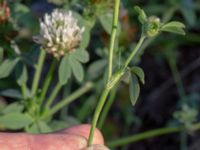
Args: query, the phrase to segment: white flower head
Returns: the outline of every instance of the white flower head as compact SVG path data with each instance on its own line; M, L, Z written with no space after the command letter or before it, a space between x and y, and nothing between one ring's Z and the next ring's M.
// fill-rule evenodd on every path
M65 12L56 9L50 14L45 14L43 21L40 20L40 35L36 36L33 38L36 43L41 44L44 49L49 53L53 54L54 56L59 58L60 57L67 53L74 51L79 45L82 38L82 34L84 31L84 27L80 28L77 23L77 19L74 18L71 11Z

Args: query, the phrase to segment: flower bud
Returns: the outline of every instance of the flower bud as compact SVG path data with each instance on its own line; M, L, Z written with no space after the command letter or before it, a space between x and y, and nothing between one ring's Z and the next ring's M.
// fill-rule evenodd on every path
M160 19L158 17L154 16L150 16L148 19L148 20L144 25L143 30L144 34L148 37L152 37L158 34L160 30L160 24L161 26Z
M33 37L34 41L39 44L41 44L44 50L51 54L55 57L59 58L67 53L73 52L79 45L82 38L82 34L84 31L84 27L80 28L77 23L77 20L72 16L72 12L71 11L67 12L63 12L56 9L49 15L50 14L45 14L43 21L40 21L40 35Z

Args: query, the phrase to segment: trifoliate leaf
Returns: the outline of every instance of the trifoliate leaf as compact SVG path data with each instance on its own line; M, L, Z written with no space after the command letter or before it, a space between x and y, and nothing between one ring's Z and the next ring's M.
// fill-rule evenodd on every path
M135 105L137 100L139 96L140 91L140 87L138 79L136 76L137 75L131 75L129 89L129 93L132 105L134 106Z
M163 31L170 32L178 34L185 35L185 31L182 29L186 27L185 26L183 23L177 21L173 21L168 23L167 23L162 26L160 30Z
M132 67L131 69L131 73L135 74L140 80L140 81L143 85L145 82L145 75L143 69L139 67Z
M66 84L71 75L71 68L69 60L69 56L67 55L65 55L62 59L60 64L58 73L59 75L58 74L59 78L59 81L61 85L62 85Z

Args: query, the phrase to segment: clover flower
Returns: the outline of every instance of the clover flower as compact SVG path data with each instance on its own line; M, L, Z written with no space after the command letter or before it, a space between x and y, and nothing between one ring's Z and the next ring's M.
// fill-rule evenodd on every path
M67 53L73 52L79 45L82 38L82 34L84 31L84 27L80 28L77 23L77 19L74 18L71 11L65 12L60 11L56 9L49 15L50 14L45 14L43 21L40 20L40 35L33 37L34 41L39 44L41 44L44 50L51 54L55 57L59 58Z

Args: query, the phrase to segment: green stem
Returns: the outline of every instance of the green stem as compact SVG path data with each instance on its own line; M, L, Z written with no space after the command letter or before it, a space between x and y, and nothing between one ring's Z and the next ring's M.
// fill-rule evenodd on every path
M115 88L115 86L121 78L124 72L124 71L127 67L135 55L138 51L142 44L145 38L146 37L142 35L138 43L127 60L123 66L123 68L117 72L112 77L111 75L111 79L107 81L107 83L105 89L102 94L100 98L99 103L98 102L97 107L95 111L92 123L92 127L91 128L88 142L88 146L90 146L92 143L93 138L94 134L94 131L96 127L98 119L99 119L99 116L106 101L108 95L110 91L114 86Z
M117 90L117 88L114 88L111 92L108 100L107 101L107 102L103 110L102 111L101 115L99 119L98 126L96 126L100 129L102 129L104 122L109 111L115 99L116 94Z
M106 101L106 99L110 91L110 89L106 88L105 89L102 94L95 110L95 111L92 121L92 125L90 131L89 139L88 140L88 146L91 146L93 141L94 133L97 123L99 116L104 105Z
M58 82L54 88L53 91L50 96L49 99L48 99L45 107L48 108L50 108L52 104L59 92L62 87L62 85Z
M106 143L108 144L105 144L112 148L121 146L125 145L139 141L143 140L148 138L155 137L167 134L173 133L177 133L183 131L184 127L180 126L181 127L169 127L156 129L148 131L141 133L131 136L126 137L110 142ZM197 130L199 130L200 128L200 123L196 123L198 124L194 124L191 128L192 131Z
M116 36L118 25L119 12L120 0L115 0L114 12L113 19L112 30L110 42L109 55L109 62L108 75L108 79L109 81L112 75L112 70L113 64L112 66L113 60L113 55L115 42Z
M78 98L82 95L86 93L87 92L92 89L93 85L91 82L86 83L83 87L80 88L72 94L66 98L62 100L51 109L47 115L42 117L42 119L44 119L48 117L53 115L65 106L72 102Z
M45 52L44 50L40 50L40 55L38 61L38 63L36 67L36 71L34 75L34 78L32 84L32 91L31 89L32 96L34 96L37 90L38 86L41 73L45 58L46 53Z
M53 77L53 72L54 72L57 60L55 59L54 59L51 65L45 80L44 83L44 84L42 88L42 92L40 97L40 101L39 101L41 105L42 105L42 104L44 100L48 89L50 84Z
M22 84L21 87L22 94L24 99L28 98L27 97L27 93L26 95L27 91L27 87L26 84Z
M140 39L136 46L126 61L124 67L124 69L127 67L132 60L133 58L136 54L140 48L143 43L145 39L145 37L143 34L140 38Z

